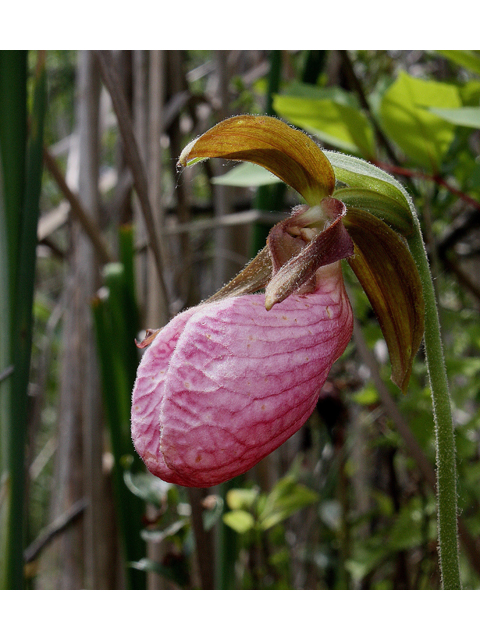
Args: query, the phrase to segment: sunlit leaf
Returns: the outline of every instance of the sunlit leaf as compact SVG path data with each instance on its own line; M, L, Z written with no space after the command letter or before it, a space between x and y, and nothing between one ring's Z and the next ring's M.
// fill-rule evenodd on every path
M250 489L240 489L232 489L227 492L226 499L228 507L232 510L236 510L243 509L243 510L250 509L258 498L258 489L254 488Z
M265 504L259 515L260 525L263 530L266 530L281 522L303 508L316 502L320 498L316 492L301 484L297 483L296 479L292 476L286 476L279 480L267 497Z
M238 533L241 534L245 533L250 530L254 527L255 523L254 519L252 515L246 511L242 510L234 510L228 512L223 515L223 522L228 526L233 529Z
M295 125L301 127L324 142L339 148L348 152L359 153L369 158L375 157L373 128L364 113L359 109L344 103L339 103L332 99L316 99L292 96L279 95L274 97L274 108L279 115Z
M470 50L438 50L437 53L461 66L466 68L480 75L480 56L479 52Z
M412 160L433 171L437 171L445 154L453 140L455 130L454 126L425 109L431 107L450 109L461 107L461 102L458 90L455 86L444 83L412 77L404 72L400 72L399 76L384 95L380 109L382 125L386 132Z
M476 129L480 128L480 107L463 107L455 109L445 109L435 108L431 107L428 111L451 123L460 126L471 127Z
M421 281L414 261L406 245L392 229L372 215L359 209L347 208L347 214L344 219L344 223L355 244L355 256L348 260L367 295L376 314L388 347L392 369L392 379L405 394L408 386L414 359L423 338L425 309Z
M358 101L353 93L345 90L338 86L321 87L314 85L293 81L288 86L282 93L283 96L299 97L317 100L330 100L336 103L354 108L358 108Z

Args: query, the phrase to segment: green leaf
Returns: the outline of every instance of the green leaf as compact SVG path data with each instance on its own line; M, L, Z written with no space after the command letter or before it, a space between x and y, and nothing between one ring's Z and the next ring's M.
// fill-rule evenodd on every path
M435 108L431 107L428 111L451 123L460 126L471 127L476 129L480 128L480 107L463 107L455 109L445 109Z
M348 106L354 109L358 109L358 101L355 95L337 86L325 87L320 87L313 85L294 81L288 85L285 91L282 92L282 96L298 97L316 100L329 100L341 105Z
M228 526L235 530L237 533L241 534L245 533L250 530L255 526L255 522L254 518L251 514L246 511L242 510L233 510L224 514L222 518L224 523Z
M210 181L215 184L238 187L257 187L274 184L281 182L279 178L266 169L258 165L247 163L242 163L221 176L217 176Z
M370 158L375 156L374 135L373 128L364 113L358 109L347 104L337 102L332 99L315 99L291 96L279 95L274 98L274 108L280 116L316 136L324 142L349 152L358 153Z
M33 85L33 96L27 136L27 51L0 51L0 150L2 179L1 229L5 236L6 251L3 260L8 259L8 266L2 280L3 305L9 305L8 313L3 308L0 314L2 323L9 319L9 326L3 325L1 332L7 338L0 354L0 362L13 366L12 376L3 387L1 400L11 406L0 413L0 475L4 494L1 501L0 520L0 587L12 589L23 588L24 572L23 568L25 475L28 411L28 388L32 341L34 292L39 201L43 171L43 135L47 92L44 54L39 54ZM10 353L2 352L8 346Z
M367 383L361 390L353 394L352 395L352 400L357 403L365 406L377 403L379 401L379 397L377 389L373 383Z
M260 526L264 531L281 522L303 508L312 504L318 500L319 496L316 492L301 484L297 483L295 477L289 475L279 480L267 497L265 504L259 515Z
M459 65L464 67L480 75L480 56L477 51L465 50L438 50L437 53Z
M227 492L226 497L227 506L232 510L237 510L241 509L246 510L251 509L258 497L259 492L257 488L251 489L232 489Z
M400 72L399 76L386 92L381 103L380 112L383 127L387 133L412 160L434 172L438 171L439 166L453 139L455 130L454 126L425 109L431 107L451 109L461 107L461 102L458 89L454 86L439 82L415 78L404 72Z

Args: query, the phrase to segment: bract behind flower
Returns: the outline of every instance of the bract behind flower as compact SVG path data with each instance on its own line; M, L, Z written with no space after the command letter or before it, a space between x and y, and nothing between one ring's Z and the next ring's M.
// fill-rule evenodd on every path
M249 295L231 298L193 308L174 318L157 336L143 358L138 371L132 402L132 436L137 450L151 472L167 481L188 486L206 487L218 484L246 471L284 442L303 425L312 412L331 366L343 352L351 336L353 325L352 310L344 289L340 263L319 269L317 291L304 296L292 295L269 311L265 310L264 295Z

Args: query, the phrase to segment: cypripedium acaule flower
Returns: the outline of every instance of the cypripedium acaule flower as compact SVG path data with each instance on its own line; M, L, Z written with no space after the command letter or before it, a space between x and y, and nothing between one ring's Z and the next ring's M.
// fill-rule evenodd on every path
M335 174L332 164L317 144L305 134L274 118L262 116L238 116L223 121L189 144L180 155L180 167L212 157L253 162L269 170L300 194L307 204L296 207L288 218L271 229L265 248L236 277L209 300L176 316L167 326L149 336L142 346L150 345L139 367L132 400L132 435L136 449L151 472L165 480L187 486L212 486L247 471L297 431L312 413L332 364L340 357L351 337L353 325L352 309L345 290L340 260L347 259L366 293L379 320L390 354L393 381L405 392L424 329L424 305L418 272L404 238L414 230L410 210L402 195L381 181L366 180L367 187L345 166Z

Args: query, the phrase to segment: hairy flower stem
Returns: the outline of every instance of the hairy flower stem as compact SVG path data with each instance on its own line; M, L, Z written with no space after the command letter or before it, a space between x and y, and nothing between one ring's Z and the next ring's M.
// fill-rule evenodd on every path
M430 383L434 417L436 442L437 512L438 536L438 546L443 590L461 589L459 566L459 557L457 515L457 494L455 445L449 391L443 352L439 320L434 289L426 251L418 219L415 218L415 231L409 242L410 249L417 265L423 288L425 303L425 334L424 339L427 365Z

